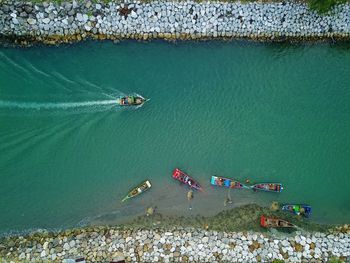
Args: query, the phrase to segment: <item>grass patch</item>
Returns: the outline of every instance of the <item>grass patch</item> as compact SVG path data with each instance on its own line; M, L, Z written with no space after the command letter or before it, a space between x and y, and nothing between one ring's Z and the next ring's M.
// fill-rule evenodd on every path
M329 263L344 263L344 261L337 257L334 256L330 258L328 262Z
M333 7L339 4L342 4L347 2L347 0L309 0L308 2L310 9L315 10L320 13L325 13L331 10L332 8Z

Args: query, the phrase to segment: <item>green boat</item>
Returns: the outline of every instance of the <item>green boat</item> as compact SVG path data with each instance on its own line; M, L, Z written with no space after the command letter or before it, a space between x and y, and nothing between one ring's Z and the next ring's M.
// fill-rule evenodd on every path
M138 186L132 189L122 200L122 202L123 202L129 199L137 196L146 191L150 188L151 188L151 183L147 180L146 180Z
M149 99L146 99L140 95L137 94L137 95L124 96L117 99L117 104L120 106L140 106Z

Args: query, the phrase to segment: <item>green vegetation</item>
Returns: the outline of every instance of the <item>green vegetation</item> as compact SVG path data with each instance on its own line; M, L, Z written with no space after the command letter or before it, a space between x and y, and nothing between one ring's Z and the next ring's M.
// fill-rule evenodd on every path
M320 13L324 13L328 12L331 8L338 4L346 3L348 1L346 0L308 0L308 2L310 9L315 10Z
M333 256L329 259L328 263L344 263L344 261L337 257Z
M285 261L283 260L277 259L275 259L271 262L274 263L285 263Z
M167 216L156 213L151 217L141 216L131 221L124 225L125 227L138 228L162 228L166 229L174 227L185 226L197 228L203 228L212 230L229 232L234 231L248 231L267 232L268 230L260 226L260 217L262 214L269 215L273 215L287 220L297 225L302 229L308 231L312 231L327 232L331 226L318 224L306 219L301 218L281 212L272 212L268 207L261 207L255 204L250 204L223 211L214 216L208 217L199 216L193 217L187 217ZM280 229L279 233L289 234L295 231L295 229Z

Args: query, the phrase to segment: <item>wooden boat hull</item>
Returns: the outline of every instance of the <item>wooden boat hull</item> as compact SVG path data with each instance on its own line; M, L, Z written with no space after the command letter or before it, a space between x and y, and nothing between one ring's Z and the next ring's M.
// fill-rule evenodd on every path
M198 182L197 182L192 178L188 175L179 169L177 168L175 169L174 170L172 176L173 178L187 185L191 188L201 191L203 191L203 189Z
M272 216L268 216L262 215L260 219L260 225L265 228L294 228L297 227L293 224L285 220Z
M123 202L129 199L137 196L146 191L150 188L151 188L151 183L147 180L145 181L136 187L131 190L128 194L128 195L123 198L122 201Z
M139 95L129 95L131 96L126 96L118 98L117 103L120 106L141 106L144 102L148 101L146 99Z
M250 188L235 180L227 178L216 176L212 176L211 179L211 184L217 186L230 188L237 189Z
M260 183L252 186L250 187L254 190L264 191L269 192L281 192L283 189L283 187L281 183Z
M311 206L304 204L282 204L282 210L285 211L292 213L296 215L302 215L306 217L309 217L311 214L312 210Z

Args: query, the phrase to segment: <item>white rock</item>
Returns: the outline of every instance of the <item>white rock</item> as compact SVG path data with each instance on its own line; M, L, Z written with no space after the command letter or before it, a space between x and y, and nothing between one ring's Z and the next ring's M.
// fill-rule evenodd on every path
M81 13L77 13L76 16L76 20L80 22L82 22L83 21L83 17Z
M42 19L42 22L46 24L47 24L51 21L50 20L49 18L46 18Z
M28 24L32 25L36 24L36 20L32 18L28 18L27 21Z
M73 240L72 239L69 243L70 248L73 248L75 245L75 241Z
M288 240L284 239L284 241L283 239L281 243L283 247L288 247L290 244Z
M130 14L131 17L133 18L137 18L138 17L137 13L132 10Z
M90 26L86 24L85 23L84 27L86 31L90 31L92 29L91 26Z
M63 250L67 250L67 252L70 248L69 244L67 243L66 242L63 246Z

